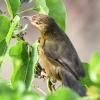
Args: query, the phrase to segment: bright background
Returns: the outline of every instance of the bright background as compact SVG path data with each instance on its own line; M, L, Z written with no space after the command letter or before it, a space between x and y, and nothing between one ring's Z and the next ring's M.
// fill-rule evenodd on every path
M91 56L94 52L99 52L100 50L100 0L64 0L65 2L66 7L67 11L67 20L66 33L69 37L76 49L82 61L89 61L89 60ZM34 28L29 22L25 20L20 20L24 23L22 24L27 24L28 22L29 26L28 29L28 33L25 37L26 40L30 43L31 43L37 39L39 35L39 32L35 29ZM3 67L0 72L0 78L1 78L9 79L10 73L11 75L11 70L12 66L10 62L11 61L6 60ZM34 82L34 84L38 85L45 90L46 90L46 84L43 83L43 80L38 80L37 78ZM6 15L7 13L7 9L4 0L0 0L0 9L5 12ZM20 11L22 11L29 8L33 7L33 3L26 4L24 3L21 7ZM30 11L29 12L21 14L21 16L26 15L32 15L33 13L34 12ZM11 44L15 42L13 41L12 41Z

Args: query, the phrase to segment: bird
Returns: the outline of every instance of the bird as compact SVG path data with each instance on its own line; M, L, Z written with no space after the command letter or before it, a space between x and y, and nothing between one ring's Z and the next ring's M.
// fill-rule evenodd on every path
M43 14L35 14L31 16L25 16L25 18L29 19L30 23L35 27L36 27L39 32L40 32L39 45L38 49L39 55L39 63L43 68L45 70L46 76L47 77L53 80L54 82L59 81L66 87L68 87L77 92L80 96L84 96L86 95L86 91L84 87L80 84L79 79L80 81L80 77L85 77L85 73L83 68L79 57L71 41L67 35L60 27L53 18L47 15Z

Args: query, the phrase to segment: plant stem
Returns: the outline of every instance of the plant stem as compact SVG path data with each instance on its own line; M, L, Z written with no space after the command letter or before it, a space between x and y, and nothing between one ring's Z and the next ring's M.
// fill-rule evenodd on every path
M28 12L33 10L33 6L32 8L29 8L24 10L20 12L18 13L20 14L24 14L22 13Z

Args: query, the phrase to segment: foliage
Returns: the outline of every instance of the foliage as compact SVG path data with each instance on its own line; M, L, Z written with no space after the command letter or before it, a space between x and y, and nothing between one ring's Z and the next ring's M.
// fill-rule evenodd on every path
M67 97L68 99L69 100L73 100L71 99L78 100L76 99L80 97L74 92L68 88L61 88L57 90L54 94L49 94L46 96L42 96L34 92L26 90L24 84L20 82L20 84L19 82L15 88L12 88L7 85L7 84L0 82L0 100L2 99L3 100L62 100L60 99L65 100L66 100Z
M38 100L40 99L38 98L42 97L37 94L37 93L29 91L25 89L25 85L23 83L19 82L16 86L15 88L12 88L5 83L4 82L0 82L0 100L35 100L33 99Z
M64 30L65 30L66 26L66 10L64 4L62 0L35 0L35 5L34 10L38 12L39 13L47 14L48 15L54 18L58 25Z
M31 66L29 59L30 61L29 57L28 46L26 42L22 41L18 41L15 45L10 48L9 54L12 59L13 63L13 71L11 79L12 85L15 86L16 85L18 81L23 81L25 84L27 89L29 86L29 84L31 80L31 75L32 77L31 73L32 75L32 64Z
M10 26L10 19L9 21L8 17L1 15L0 18L0 41L2 41L6 36L9 30Z
M7 46L5 38L9 30L10 26L10 20L5 16L1 15L0 18L0 65L1 65L5 54L7 49Z
M20 4L20 0L13 0L15 1L11 0L5 0L7 5L8 10L11 17L14 18L16 14L18 11Z
M6 56L9 52L9 58L10 56L13 66L13 70L11 76L11 84L9 84L6 82L1 82L0 80L0 100L46 100L92 100L99 100L100 98L100 53L95 53L91 58L89 63L82 63L86 74L85 78L80 78L80 83L84 86L86 87L87 94L88 95L84 97L80 97L77 93L72 90L68 88L61 88L57 89L57 91L53 93L49 93L45 96L42 96L34 92L29 90L29 86L31 89L31 84L33 79L34 79L35 74L35 70L37 70L38 57L38 53L37 49L39 44L38 45L38 41L34 42L31 46L22 36L25 31L25 30L27 27L25 26L24 28L20 29L18 28L21 26L20 19L20 15L18 15L20 7L20 6L23 2L27 2L32 0L5 0L10 17L3 15L3 13L0 13L0 67L2 66L3 68L2 64L5 59ZM66 12L64 4L62 0L35 0L35 5L33 9L39 13L46 14L53 17L57 23L62 29L63 30L65 30L66 24ZM10 46L10 42L13 38L13 36L16 40L16 43L12 46Z
M1 18L2 21L1 21L1 24L3 26L4 22L7 22L5 25L6 25L6 27L4 26L4 27L1 27L0 31L1 31L1 36L3 36L1 37L1 41L0 41L0 47L2 47L0 48L0 67L3 61L4 57L7 51L8 48L8 45L9 45L13 32L16 27L17 24L17 25L20 19L19 16L16 15L13 20L12 19L11 26L10 26L10 23L9 20L5 16L2 16L4 19ZM8 29L9 26L11 27ZM9 21L7 22L7 20ZM5 33L5 32L7 32ZM6 19L5 18L6 18ZM5 34L5 35L4 34Z
M99 85L100 83L100 71L99 73L100 69L100 53L95 53L92 57L90 61L89 73L91 80ZM94 66L95 66L95 67L94 68Z

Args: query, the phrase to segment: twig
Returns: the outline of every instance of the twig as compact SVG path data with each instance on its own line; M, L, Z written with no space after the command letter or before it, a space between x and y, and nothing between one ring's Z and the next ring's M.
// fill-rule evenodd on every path
M18 13L20 14L24 14L22 13L28 12L34 10L33 8L34 7L30 8L24 10L20 12Z
M45 95L48 95L40 88L38 88L36 89Z

